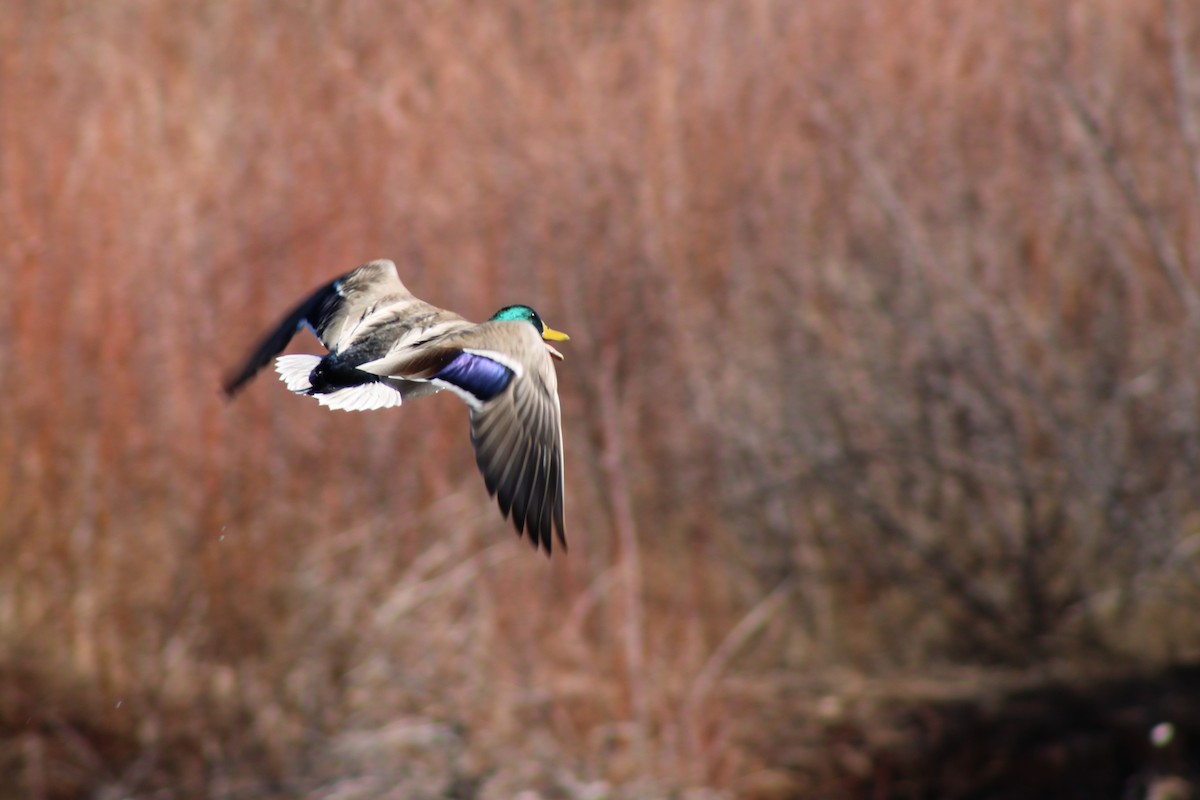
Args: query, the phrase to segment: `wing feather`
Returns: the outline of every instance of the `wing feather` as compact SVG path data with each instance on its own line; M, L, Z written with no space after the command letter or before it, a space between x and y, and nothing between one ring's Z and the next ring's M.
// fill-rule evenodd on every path
M223 385L226 395L234 395L277 355L285 349L300 328L309 327L328 350L337 350L349 332L382 306L415 300L400 280L394 263L389 260L378 260L363 265L318 288L285 315L251 350L239 368L230 372Z
M511 380L506 390L471 412L471 436L478 465L489 491L497 497L502 513L510 517L518 533L528 533L532 544L551 552L554 537L565 548L561 423L561 414L553 365L548 352L533 329L519 328L496 331L505 335L475 346L476 354L486 349L502 353L522 366L522 373Z
M293 309L253 347L239 368L229 373L223 385L225 393L229 396L233 396L266 365L285 349L300 328L312 324L310 320L319 319L322 311L336 299L335 280L318 289Z

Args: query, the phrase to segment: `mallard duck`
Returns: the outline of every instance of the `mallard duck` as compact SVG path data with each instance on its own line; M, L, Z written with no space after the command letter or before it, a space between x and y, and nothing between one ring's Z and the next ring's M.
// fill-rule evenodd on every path
M275 358L276 370L288 389L332 409L359 411L391 407L445 389L457 394L469 407L471 442L489 494L497 498L502 514L549 554L552 550L551 527L565 550L563 456L560 406L552 357L564 358L548 341L565 341L570 337L548 327L534 309L520 304L502 308L486 322L477 324L414 297L401 281L392 260L376 260L361 266L319 288L287 314L251 352L241 368L231 373L223 388L231 398L274 357L281 353L301 327L308 327L328 351L325 355L286 355Z

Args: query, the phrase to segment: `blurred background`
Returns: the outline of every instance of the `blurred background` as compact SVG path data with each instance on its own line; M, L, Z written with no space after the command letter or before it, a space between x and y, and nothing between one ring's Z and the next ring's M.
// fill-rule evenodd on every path
M0 14L0 375L0 798L661 798L1144 797L1172 778L1187 792L1198 755L1200 700L1200 8L1185 0L1042 0L965 4L952 0L554 0L175 3L9 0ZM219 395L220 376L302 295L335 275L380 256L394 259L416 295L477 320L520 301L572 336L558 367L566 435L568 554L537 555L500 517L473 465L463 404L443 396L389 412L342 415L293 397L267 372L232 404ZM291 349L318 351L307 333Z

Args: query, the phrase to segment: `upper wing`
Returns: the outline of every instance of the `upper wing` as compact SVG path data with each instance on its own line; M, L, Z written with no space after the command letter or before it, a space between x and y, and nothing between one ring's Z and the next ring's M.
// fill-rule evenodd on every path
M334 294L317 317L310 322L316 336L328 350L340 350L367 323L381 316L380 311L409 303L419 303L400 280L395 263L384 258L358 267L330 284Z
M262 368L284 349L301 327L309 327L328 350L335 350L354 335L357 329L379 309L415 299L400 280L394 263L389 260L377 260L361 266L319 288L294 308L252 349L240 368L230 373L224 384L225 393L232 396Z

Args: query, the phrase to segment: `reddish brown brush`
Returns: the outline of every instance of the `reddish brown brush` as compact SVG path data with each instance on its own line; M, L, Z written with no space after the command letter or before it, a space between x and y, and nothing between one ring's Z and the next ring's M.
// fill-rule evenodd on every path
M796 792L831 760L778 744L834 706L852 672L1169 659L1197 649L1200 264L1200 15L1188 3L1072 2L579 2L219 4L29 3L0 13L0 365L9 382L0 414L0 778L0 797L148 796L167 786L186 796L514 796L522 788L574 797L655 795L706 786L739 797ZM328 276L379 256L394 259L415 293L478 320L506 302L530 302L574 336L559 377L565 419L570 556L550 563L532 556L497 518L474 471L459 406L447 399L364 416L330 415L264 379L227 406L219 379L262 327Z

